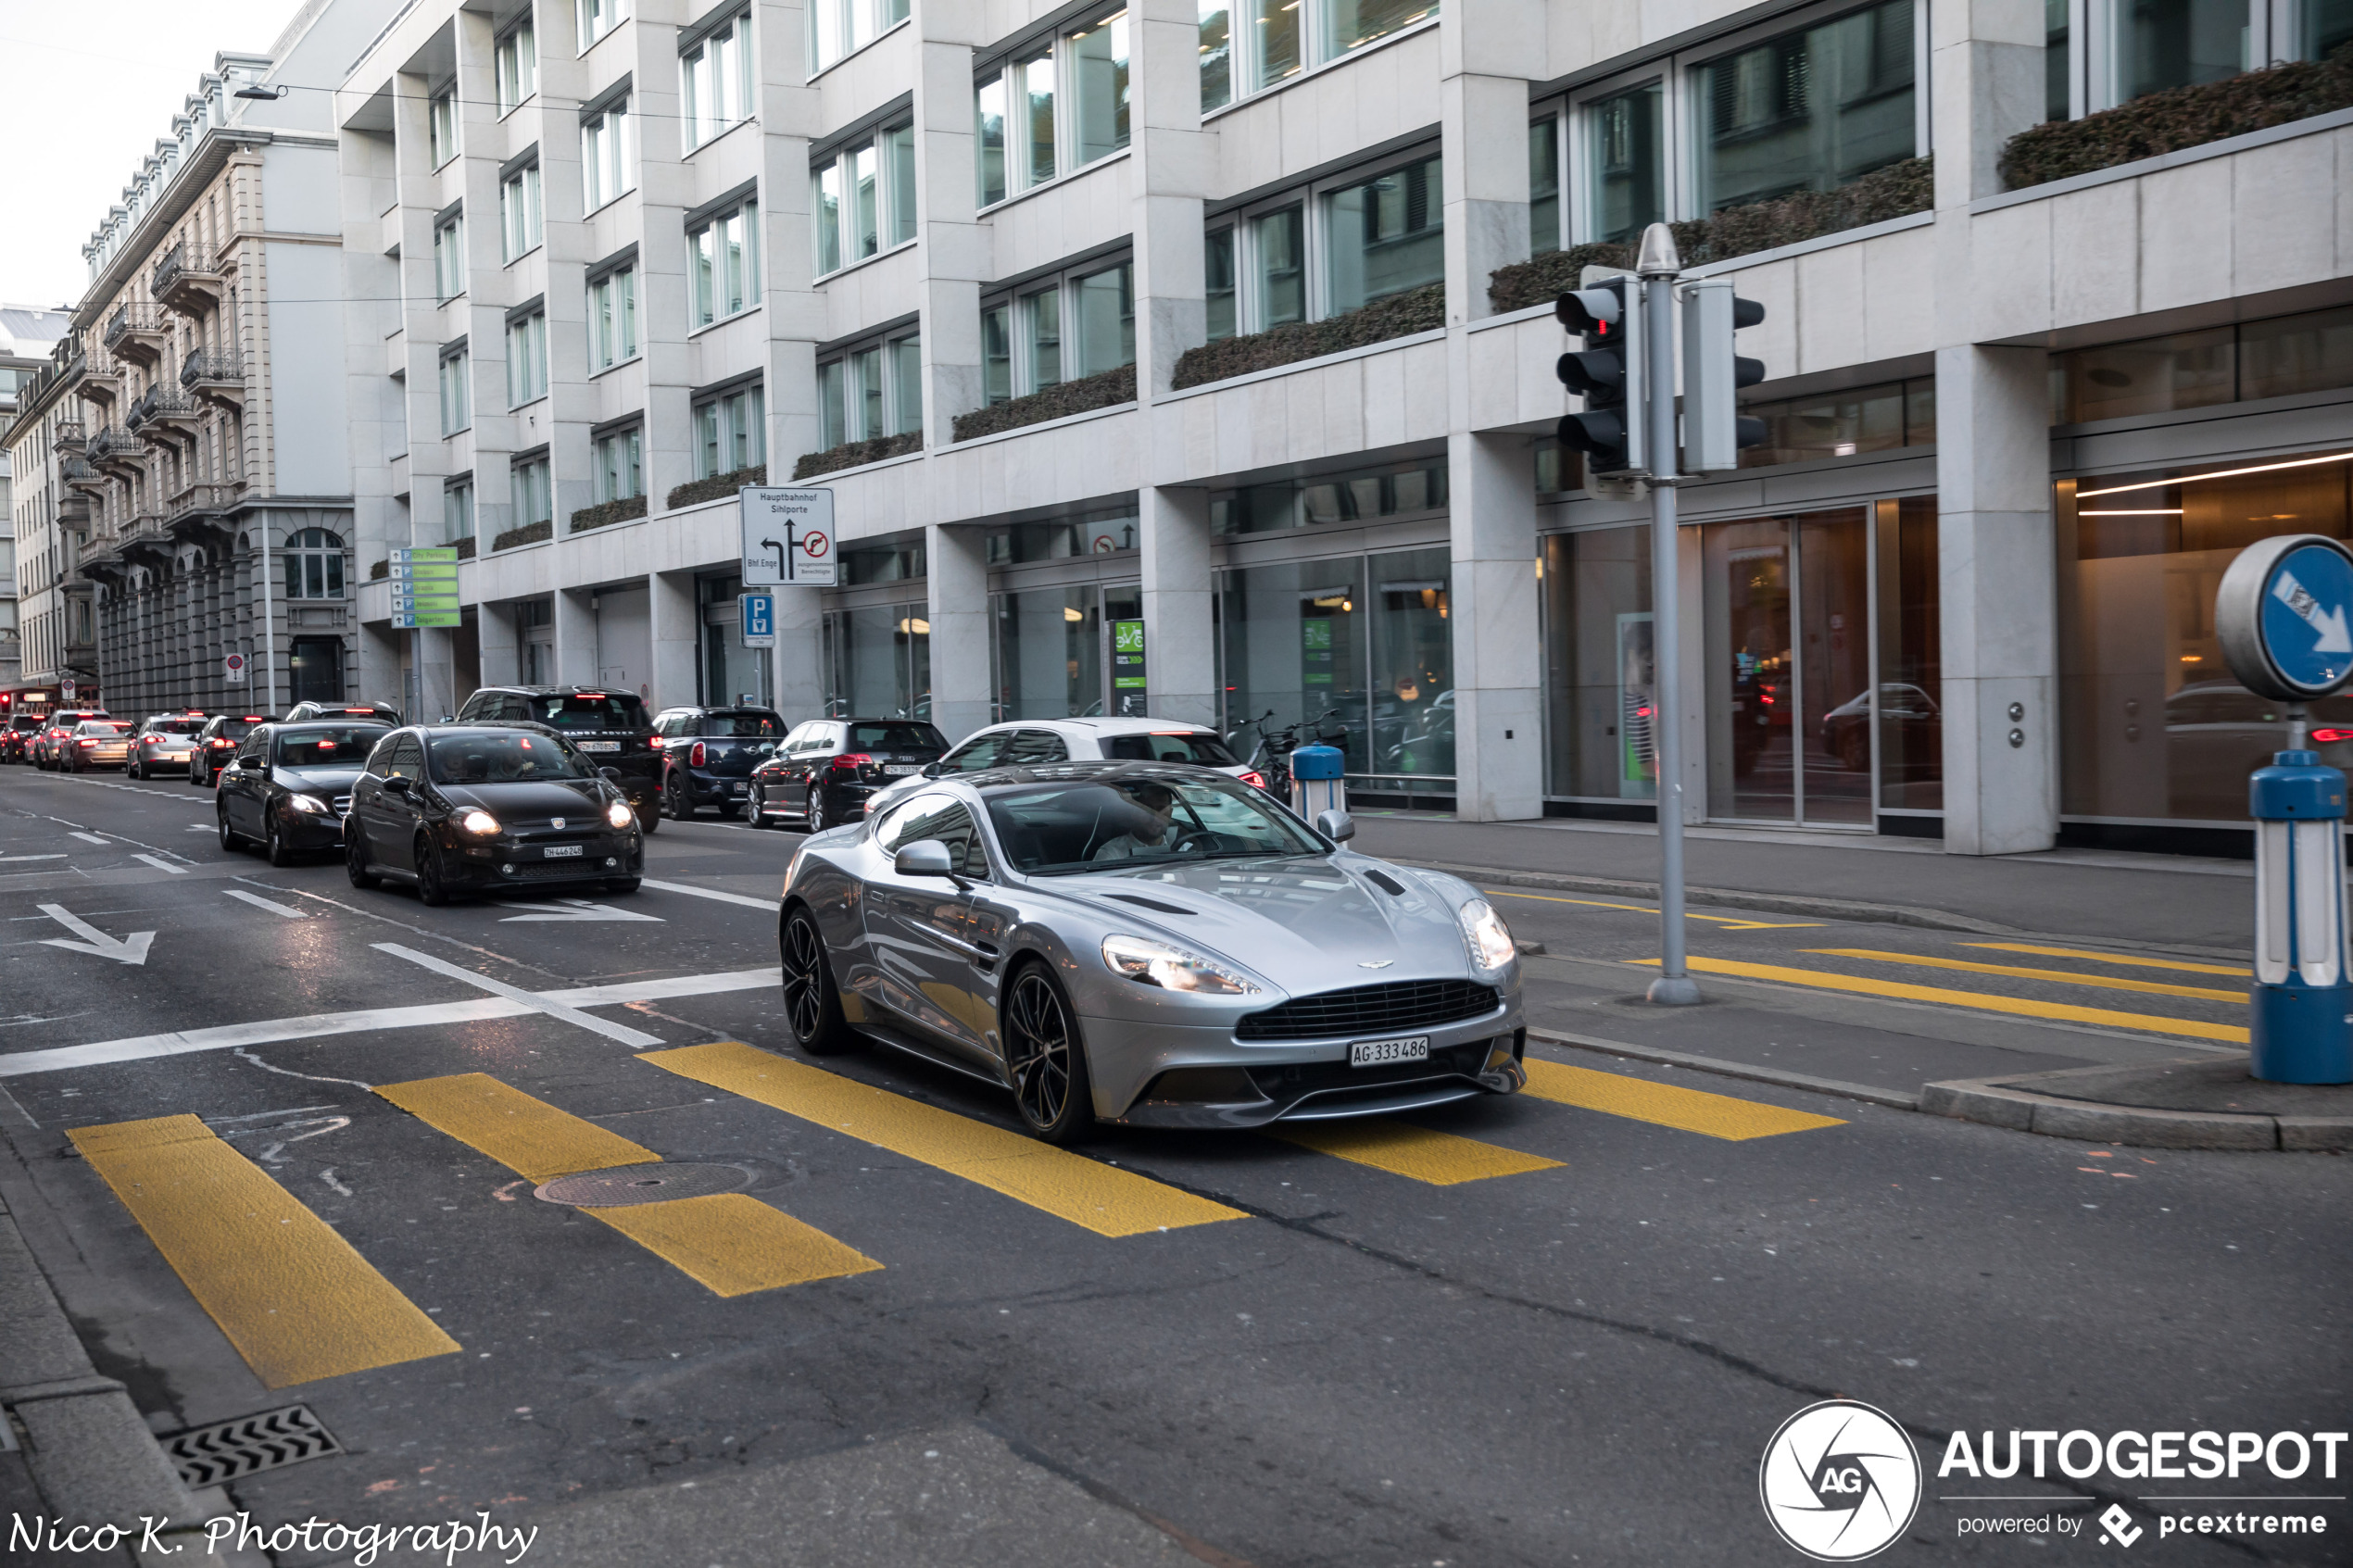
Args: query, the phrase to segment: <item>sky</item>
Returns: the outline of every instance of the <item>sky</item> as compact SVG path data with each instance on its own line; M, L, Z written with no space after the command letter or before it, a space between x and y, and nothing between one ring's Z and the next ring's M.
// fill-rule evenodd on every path
M47 307L78 300L88 278L81 249L158 138L170 136L171 120L220 50L266 53L300 7L300 0L0 0L0 145L13 149L0 179L0 302Z

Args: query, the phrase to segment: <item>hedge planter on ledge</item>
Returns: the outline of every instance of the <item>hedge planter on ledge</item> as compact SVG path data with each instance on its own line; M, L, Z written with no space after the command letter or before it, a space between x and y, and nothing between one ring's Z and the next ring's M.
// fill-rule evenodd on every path
M1189 349L1179 358L1174 372L1173 390L1181 390L1443 327L1444 323L1444 285L1430 284L1389 297L1339 316L1314 322L1294 323Z
M666 508L674 509L705 502L731 497L743 486L764 486L767 482L767 469L763 463L709 477L674 487L666 496Z
M2071 120L2055 120L2018 134L2007 144L1998 165L2007 189L2017 190L2170 153L2353 107L2353 44L2338 48L2326 62L2296 62L2244 73L2220 81L2149 94L2115 107Z
M999 403L953 419L952 440L960 442L1088 411L1137 401L1135 369L1130 365Z
M497 534L492 542L491 548L493 553L550 539L553 535L552 521L541 521Z
M921 432L909 432L895 435L845 443L821 452L806 454L798 458L791 477L797 481L919 451L924 444Z
M618 522L646 517L648 508L647 497L641 495L600 504L576 510L570 517L570 532L575 534Z
M1725 209L1707 219L1671 224L1681 263L1685 268L1750 255L1930 209L1933 203L1932 158L1918 157L1889 166L1832 192L1806 192ZM1584 266L1632 267L1633 245L1594 242L1499 269L1490 275L1490 300L1498 313L1552 302L1562 293L1578 288Z

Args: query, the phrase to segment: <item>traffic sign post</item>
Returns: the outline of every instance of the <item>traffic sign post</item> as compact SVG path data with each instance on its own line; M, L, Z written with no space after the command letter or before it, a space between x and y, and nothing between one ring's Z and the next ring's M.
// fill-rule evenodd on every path
M232 652L225 656L223 661L224 683L232 684L245 684L247 680L247 660L242 653Z
M746 586L835 586L837 575L833 496L831 490L747 486L739 491L741 582Z
M388 569L392 596L392 622L394 629L454 628L462 624L458 581L458 554L455 546L403 547L391 549Z
M2250 1074L2260 1080L2302 1084L2353 1084L2353 984L2348 984L2345 856L2346 776L2307 747L2307 703L2343 689L2353 677L2353 551L2333 538L2306 534L2268 539L2243 550L2222 578L2216 603L2216 630L2233 673L2249 691L2286 705L2290 745L2250 776L2250 810L2257 831L2256 984L2251 997Z

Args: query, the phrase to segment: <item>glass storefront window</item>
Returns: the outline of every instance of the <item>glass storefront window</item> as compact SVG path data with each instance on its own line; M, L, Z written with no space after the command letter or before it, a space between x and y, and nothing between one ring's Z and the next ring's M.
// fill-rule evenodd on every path
M1451 780L1454 771L1455 739L1451 635L1449 628L1450 550L1438 548L1371 556L1370 636L1371 648L1370 742L1373 772L1409 782L1431 774Z
M1768 431L1766 444L1741 451L1742 468L1772 466L1931 445L1935 442L1934 379L1922 378L1775 402L1743 405L1742 414L1764 420Z
M2059 558L2062 814L2097 821L2197 821L2245 826L2247 774L2286 744L2286 719L2281 705L2256 696L2231 679L2213 626L2213 605L2221 576L2241 549L2266 537L2291 533L2353 538L2353 451L2307 454L2210 467L2205 473L2157 472L2063 480L2055 487ZM2353 696L2311 704L2315 747L2331 766L2353 769Z
M1694 163L1698 212L1707 214L1805 190L1830 191L1916 154L1914 0L1891 0L1818 25L1772 38L1701 66L1694 74L1697 130Z
M1879 635L1879 803L1883 809L1942 810L1941 639L1937 502L1932 495L1877 503L1877 603ZM1832 744L1852 747L1854 743L1842 732Z
M837 717L930 719L928 611L921 601L833 611L826 615L824 645L828 715Z
M1211 533L1221 535L1268 532L1327 523L1368 521L1443 509L1448 504L1447 467L1442 458L1301 481L1283 481L1212 495Z
M1101 599L1096 584L1035 589L995 595L995 634L993 650L996 721L1099 716L1104 712L1101 662Z
M1651 726L1655 695L1653 675L1651 539L1646 527L1626 527L1549 535L1543 539L1541 568L1546 649L1547 792L1554 795L1606 799L1653 800L1656 793L1656 762Z
M2052 421L2061 425L2162 413L2229 403L2353 387L2353 307L2341 307L2217 328L2083 348L2051 357Z
M988 537L986 558L990 567L1127 552L1138 548L1138 512L1132 502L1126 507L1085 515L1074 521L1018 522L992 532Z
M768 678L769 650L745 646L737 599L742 588L739 577L731 574L699 579L698 584L703 610L703 701L715 705L737 703L766 704L770 699Z

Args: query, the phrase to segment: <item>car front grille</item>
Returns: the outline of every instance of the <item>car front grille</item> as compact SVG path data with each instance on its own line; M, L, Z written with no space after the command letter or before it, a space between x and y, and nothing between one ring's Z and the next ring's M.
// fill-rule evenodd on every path
M1298 997L1275 1008L1244 1016L1235 1033L1238 1039L1274 1041L1388 1034L1454 1022L1481 1016L1498 1007L1496 989L1464 979L1390 982Z
M501 879L520 882L570 880L585 880L627 874L624 867L607 868L602 864L603 857L555 861L514 864L511 874Z
M1352 1068L1344 1061L1302 1063L1247 1069L1253 1085L1270 1099L1290 1102L1312 1094L1326 1094L1339 1091L1382 1090L1441 1077L1475 1075L1484 1065L1492 1042L1480 1040L1432 1050L1428 1061L1398 1063L1362 1069Z
M348 815L351 807L352 797L348 793L332 797L332 811L339 817Z

